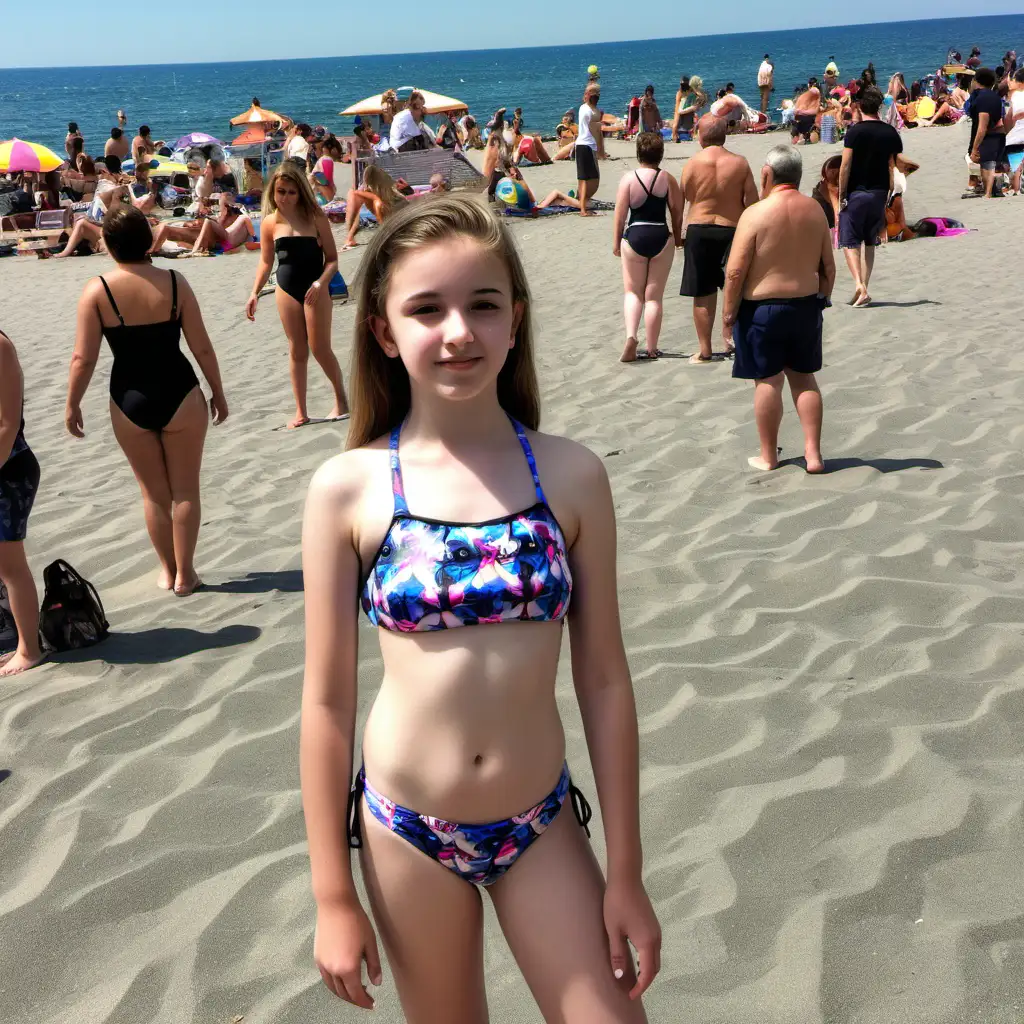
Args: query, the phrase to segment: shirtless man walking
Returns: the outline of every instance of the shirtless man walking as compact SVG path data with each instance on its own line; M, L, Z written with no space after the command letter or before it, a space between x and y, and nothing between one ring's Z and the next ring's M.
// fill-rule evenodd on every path
M761 454L748 460L749 466L762 472L778 468L778 435L783 413L782 389L787 378L804 435L806 472L819 473L825 469L820 450L823 405L814 374L822 367L822 310L828 305L836 277L831 238L825 216L816 201L799 193L802 163L798 149L784 144L769 151L761 175L761 201L741 215L728 264L723 315L724 330L732 330L736 352L732 376L755 381L754 409Z
M746 159L725 149L727 126L724 120L709 114L702 116L697 127L701 152L686 162L681 177L684 222L688 214L684 245L684 265L680 295L693 297L693 317L700 350L691 357L690 363L709 363L712 359L712 335L717 303L717 291L725 285L725 269L736 226L744 209L757 201L757 192L751 169Z

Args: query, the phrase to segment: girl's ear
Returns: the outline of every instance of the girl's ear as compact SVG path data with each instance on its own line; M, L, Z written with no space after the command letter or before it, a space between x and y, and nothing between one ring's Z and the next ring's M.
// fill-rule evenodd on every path
M370 329L385 354L390 358L398 358L399 354L398 348L393 338L390 327L386 318L378 316L371 316L368 320Z
M509 346L510 349L514 348L516 339L525 314L525 303L521 300L514 303L514 313Z

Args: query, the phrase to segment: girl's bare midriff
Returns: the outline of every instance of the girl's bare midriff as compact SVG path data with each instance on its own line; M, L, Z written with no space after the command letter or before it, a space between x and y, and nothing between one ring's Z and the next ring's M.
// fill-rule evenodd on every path
M385 673L367 720L363 738L363 755L367 778L374 788L397 803L422 813L465 824L502 820L531 808L555 788L564 758L564 735L555 698L555 681L563 629L561 622L504 622L409 635L379 630Z

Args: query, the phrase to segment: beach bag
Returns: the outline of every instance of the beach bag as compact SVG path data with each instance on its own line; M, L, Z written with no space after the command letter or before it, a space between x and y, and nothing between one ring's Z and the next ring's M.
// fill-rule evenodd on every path
M70 564L58 558L45 568L43 575L45 592L40 613L40 632L49 647L56 651L78 650L93 645L108 637L109 627L100 598L94 586L77 572Z
M4 654L17 649L19 636L11 610L6 585L0 580L0 654Z
M332 300L338 300L347 299L349 294L347 285L340 271L336 271L329 284L329 293Z

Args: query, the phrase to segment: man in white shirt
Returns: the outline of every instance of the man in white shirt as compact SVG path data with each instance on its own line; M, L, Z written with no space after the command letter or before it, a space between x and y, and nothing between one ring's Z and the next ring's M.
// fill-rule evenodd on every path
M770 99L774 84L773 78L774 72L774 65L770 59L770 55L766 53L758 71L757 82L760 94L761 104L760 108L762 113L767 114Z
M422 123L425 111L425 99L421 92L414 90L410 95L408 106L394 117L390 130L390 143L393 150L404 152L427 149L434 146L435 142L426 125Z
M593 212L587 210L587 201L595 195L600 183L600 174L597 161L603 150L603 142L601 113L597 107L600 96L600 85L596 82L591 82L586 87L578 115L579 131L575 145L575 155L581 216L594 216Z

